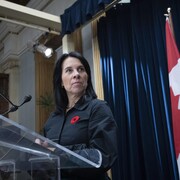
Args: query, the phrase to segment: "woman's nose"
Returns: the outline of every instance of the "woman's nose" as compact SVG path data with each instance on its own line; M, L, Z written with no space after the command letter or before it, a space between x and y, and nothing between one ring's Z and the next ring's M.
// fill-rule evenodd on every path
M74 77L75 78L79 78L80 76L79 72L76 70L74 70L73 78Z

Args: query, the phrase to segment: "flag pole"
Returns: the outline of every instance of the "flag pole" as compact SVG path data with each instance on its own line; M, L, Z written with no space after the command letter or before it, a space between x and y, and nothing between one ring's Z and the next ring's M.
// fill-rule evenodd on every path
M167 10L167 14L164 14L164 16L168 19L171 31L174 38L175 39L174 31L172 18L171 11L171 7L168 7Z

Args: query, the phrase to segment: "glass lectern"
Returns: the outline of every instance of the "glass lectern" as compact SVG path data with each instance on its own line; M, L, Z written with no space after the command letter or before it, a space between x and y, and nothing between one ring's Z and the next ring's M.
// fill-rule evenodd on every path
M90 168L99 168L101 164L102 159L101 154L98 150L93 150L92 155L90 153L87 157L87 153L85 152L80 155L52 141L13 121L5 117L0 115L0 180L10 180L17 180L21 179L26 180L47 180L45 179L60 180L61 178L61 172L68 170ZM38 139L42 141L42 142L46 142L46 148L34 142Z

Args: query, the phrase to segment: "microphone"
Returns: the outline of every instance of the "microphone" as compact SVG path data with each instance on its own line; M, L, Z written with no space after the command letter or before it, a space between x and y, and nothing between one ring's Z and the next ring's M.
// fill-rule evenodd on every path
M30 95L24 97L24 101L19 105L16 105L12 103L9 99L0 93L0 97L1 96L12 105L10 109L1 115L3 115L3 116L11 112L14 112L15 111L24 104L28 102L32 99L32 96Z
M24 104L28 102L32 99L32 96L30 95L27 96L26 97L25 95L24 100L18 107L20 107Z

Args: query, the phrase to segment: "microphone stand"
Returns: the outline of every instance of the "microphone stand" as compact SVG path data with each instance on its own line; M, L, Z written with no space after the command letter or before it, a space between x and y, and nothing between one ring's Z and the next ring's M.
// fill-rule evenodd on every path
M2 114L1 115L5 116L7 114L12 111L12 112L17 110L16 104L15 106L6 96L5 96L1 93L0 92L0 96L12 105L12 106L9 110Z
M14 104L6 97L1 93L0 92L0 96L3 98L12 105L9 110L3 113L2 115L4 116L11 112L14 112L15 111L25 103L30 101L32 98L32 96L31 95L27 96L25 96L24 100L20 105L16 105Z

